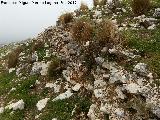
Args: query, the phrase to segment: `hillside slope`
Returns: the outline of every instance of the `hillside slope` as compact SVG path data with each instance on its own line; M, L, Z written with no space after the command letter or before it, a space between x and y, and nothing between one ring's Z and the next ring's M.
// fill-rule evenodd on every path
M66 20L65 15L62 15L57 23L57 26L51 26L41 33L35 38L29 40L22 43L18 43L2 46L0 50L0 120L71 120L143 120L158 120L160 117L160 96L159 94L160 74L160 8L155 5L147 14L136 17L132 14L131 8L127 2L122 2L120 6L116 8L111 5L98 6L88 10L88 8L84 7L72 13L73 16Z

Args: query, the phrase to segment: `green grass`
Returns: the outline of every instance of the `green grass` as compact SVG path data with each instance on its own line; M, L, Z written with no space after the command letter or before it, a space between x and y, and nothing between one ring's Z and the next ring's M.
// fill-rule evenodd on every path
M53 118L57 118L59 120L69 120L75 116L72 116L72 112L76 104L77 105L79 106L79 111L83 112L88 113L89 108L91 104L91 100L90 102L89 97L88 99L84 97L80 97L76 95L73 95L71 98L63 100L59 100L54 102L53 101L49 101L46 107L46 108L41 116L40 115L41 120L51 120Z
M139 61L139 62L143 62L149 65L149 69L154 72L157 73L158 76L160 76L160 38L159 40L160 36L160 29L157 29L153 30L140 30L136 31L134 30L130 30L124 31L125 38L127 39L129 49L130 48L139 50L139 54L143 55L142 56L142 57Z
M14 81L11 81L13 76L14 76L14 72L10 75L6 75L9 77L3 76L3 86L1 83L1 86L5 87L7 91L5 91L5 93L2 90L5 88L1 88L2 93L0 94L6 94L6 92L10 92L8 91L13 87L17 88L15 89L17 90L13 91L9 94L8 94L4 100L5 100L5 104L9 103L12 100L18 100L23 99L23 100L25 104L25 109L23 110L15 110L13 114L9 114L11 113L11 110L5 110L5 112L4 113L0 115L0 119L3 120L23 120L27 112L31 110L30 116L34 117L35 115L36 106L35 106L39 99L39 96L34 92L32 87L30 86L34 85L36 80L37 80L37 76L30 76L26 79L19 82L15 84ZM17 85L18 84L20 85Z
M24 120L24 117L23 110L19 110L15 111L11 114L11 111L13 110L7 110L2 114L0 114L0 120Z
M0 76L0 96L3 95L5 95L9 89L10 90L12 87L12 81L15 77L16 78L15 72L13 72L9 74L10 73L4 72L6 73L1 73Z
M43 60L45 55L46 55L46 52L44 48L39 49L37 51L38 57L38 61L42 61Z

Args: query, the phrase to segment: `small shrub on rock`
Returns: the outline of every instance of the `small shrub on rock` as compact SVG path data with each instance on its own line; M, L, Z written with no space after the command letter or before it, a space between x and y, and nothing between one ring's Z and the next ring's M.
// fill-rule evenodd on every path
M93 33L93 29L92 25L88 22L84 20L80 19L76 21L75 22L72 27L71 30L71 35L73 39L79 43L86 42L91 40L93 36L92 37Z
M151 5L151 4L150 0L132 0L132 11L133 11L135 15L141 15L146 13L149 9Z
M58 20L59 20L62 25L67 25L65 24L69 23L73 21L73 17L72 13L64 13L66 14L62 14L59 18Z

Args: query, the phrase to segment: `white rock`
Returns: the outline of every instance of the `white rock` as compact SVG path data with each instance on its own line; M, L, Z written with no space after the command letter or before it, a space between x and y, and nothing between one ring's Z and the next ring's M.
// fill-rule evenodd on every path
M4 107L0 107L0 114L4 112Z
M155 29L156 25L154 24L153 24L146 29L151 30Z
M123 99L127 97L124 95L119 87L118 86L115 90L119 98Z
M17 68L16 70L16 74L18 77L21 71L21 68Z
M15 71L15 68L10 68L9 71L10 74L12 72Z
M160 117L160 106L155 106L157 107L152 108L152 112L157 116L158 116L159 119Z
M95 58L96 63L100 65L103 63L105 59L101 57L96 57L98 58Z
M57 118L53 118L52 120L57 120Z
M105 86L106 84L106 82L102 80L95 80L94 83L94 88L100 88L101 86L101 88Z
M139 63L134 67L133 71L134 71L139 74L142 75L146 75L147 73L147 65L144 63Z
M109 79L110 75L108 74L103 74L103 78Z
M46 49L46 53L45 57L50 57L51 55L48 49L47 51Z
M120 117L123 117L124 115L124 110L119 108L118 107L115 111L116 115Z
M125 74L124 74L122 70L117 71L117 69L115 69L111 70L111 72L109 82L112 83L116 82L117 81L121 81L122 83L126 83L126 82L128 79Z
M36 80L35 84L38 84L36 85L40 84L40 81Z
M31 58L32 61L38 61L38 55L36 50L32 55Z
M16 88L13 88L9 91L11 92L16 90Z
M117 50L114 48L107 50L110 51L108 52L112 54L113 53L117 53Z
M48 63L43 63L41 67L42 68L40 72L42 76L48 75L47 74L48 68L50 64L50 62L46 62Z
M45 87L49 88L53 88L54 86L54 84L52 83L47 83Z
M26 54L22 52L18 55L21 56L25 55Z
M46 105L49 99L50 98L47 98L43 99L39 101L38 102L36 105L38 110L41 111Z
M100 111L105 112L103 113L107 113L108 112L105 106L106 105L102 106L101 105Z
M140 91L140 86L134 83L131 83L127 85L126 88L130 93L136 93Z
M61 100L71 97L73 94L69 88L66 92L59 95L55 98L54 97L53 101Z
M44 61L40 62L34 62L33 65L31 72L31 74L34 74L39 73L43 76L47 75L48 67L50 63L50 62L45 63Z
M96 98L102 98L104 95L104 93L102 89L95 89L94 92Z
M122 12L126 12L126 9L122 8Z
M56 93L60 92L61 85L54 83L54 92Z
M57 84L57 80L54 84L52 83L47 83L45 87L50 88L54 88L54 92L57 93L61 90L60 89L61 85Z
M153 79L153 74L151 73L150 72L147 76L148 78Z
M46 42L44 46L45 48L49 47L49 46Z
M100 51L104 53L107 52L107 47L102 47L104 48Z
M129 50L124 50L126 51L122 51L123 54L131 58L140 57L137 55L132 54L134 53L127 51Z
M94 17L96 17L100 18L102 14L101 11L95 11L95 13Z
M38 119L42 113L41 113L37 115L36 114L35 119Z
M87 41L85 45L83 46L89 46L90 42L91 41Z
M81 84L77 83L72 89L72 90L77 91L79 91L80 87L81 89Z
M63 70L62 73L64 78L68 81L70 81L70 79L69 74L70 74L68 70Z
M8 109L12 109L15 110L20 109L20 110L24 109L24 104L23 100L19 100L19 101L15 103L12 103L4 108Z
M31 74L40 73L40 72L42 68L41 65L43 64L40 62L34 62L32 67Z
M153 15L153 16L158 17L160 16L160 8L156 8L158 9L155 9L155 11Z
M96 120L96 113L95 108L96 110L97 106L98 105L92 104L90 107L89 111L87 115L91 120Z

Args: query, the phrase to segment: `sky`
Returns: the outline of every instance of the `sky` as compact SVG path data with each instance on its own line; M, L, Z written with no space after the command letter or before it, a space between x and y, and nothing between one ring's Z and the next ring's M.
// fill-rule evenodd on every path
M0 2L0 44L8 43L13 42L25 40L29 38L31 38L36 37L38 33L42 32L47 27L55 25L57 19L61 14L66 12L68 11L72 11L80 7L81 0L69 0L70 1L76 1L76 4L68 5L68 0L6 0L2 0L8 2L7 5L1 4ZM63 1L63 4L59 4L57 5L53 4L51 5L45 5L43 4L35 5L32 3L31 2L33 1L37 1L41 2L46 1L52 1L52 3L58 1ZM85 1L85 2L90 8L92 5L92 0L82 0ZM22 1L24 2L28 2L31 4L23 5L22 6ZM19 2L18 3L14 5L10 3L14 2L13 1Z

